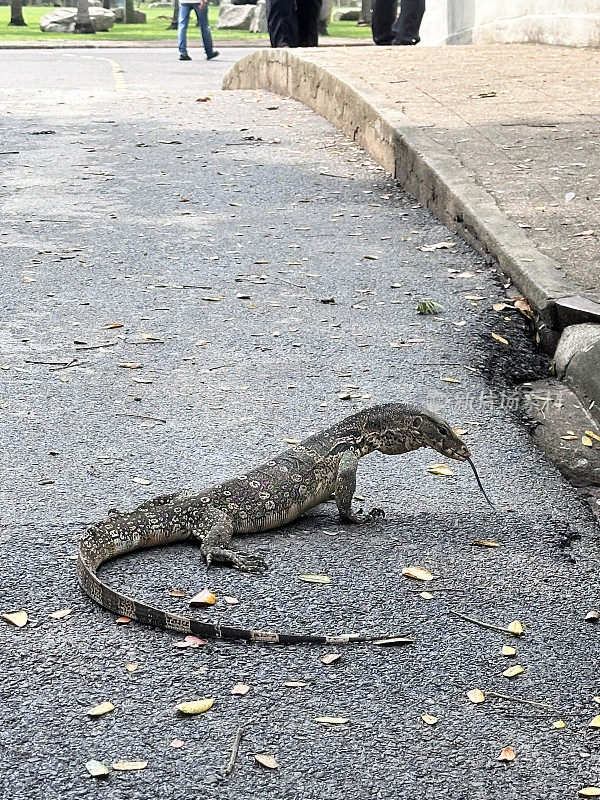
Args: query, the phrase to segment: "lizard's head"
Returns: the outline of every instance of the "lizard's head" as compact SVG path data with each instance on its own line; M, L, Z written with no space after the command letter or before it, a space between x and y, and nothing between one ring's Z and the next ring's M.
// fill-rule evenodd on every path
M470 456L467 445L461 440L447 422L431 412L424 412L413 416L412 421L413 435L419 446L428 446L446 456L461 461L467 460Z
M466 444L458 437L449 424L432 412L417 407L398 404L389 404L380 408L380 415L377 450L388 455L400 454L423 447L430 447L448 457L462 461L468 460L470 454Z

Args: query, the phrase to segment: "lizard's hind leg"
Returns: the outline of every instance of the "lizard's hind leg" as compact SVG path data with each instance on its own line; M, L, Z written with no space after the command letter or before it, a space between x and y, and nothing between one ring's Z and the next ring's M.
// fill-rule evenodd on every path
M203 537L201 544L201 551L208 569L213 563L220 563L228 565L245 572L259 572L267 568L266 563L259 557L244 553L234 551L229 547L233 534L233 525L229 520L225 519L214 523Z

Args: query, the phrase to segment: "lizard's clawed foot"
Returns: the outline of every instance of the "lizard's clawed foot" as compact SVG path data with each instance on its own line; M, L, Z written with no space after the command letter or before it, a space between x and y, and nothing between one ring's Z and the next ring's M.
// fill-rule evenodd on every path
M385 517L385 513L383 509L379 508L373 508L368 513L364 513L362 509L356 513L340 515L342 522L352 524L366 524Z
M264 560L257 556L245 553L234 552L231 562L231 566L241 571L254 573L258 573L265 570L269 567Z
M373 521L377 519L381 519L385 518L385 513L384 509L378 507L374 507L367 513L366 517L366 521Z
M248 572L258 573L267 569L267 565L260 557L224 548L217 548L211 549L203 548L203 554L206 564L207 571L215 562L233 567L241 571Z

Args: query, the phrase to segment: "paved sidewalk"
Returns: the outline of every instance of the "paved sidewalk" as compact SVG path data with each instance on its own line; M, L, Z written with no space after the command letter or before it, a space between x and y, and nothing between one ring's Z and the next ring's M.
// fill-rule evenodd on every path
M600 59L598 51L527 45L406 48L379 47L263 51L237 63L225 80L224 88L267 88L302 100L350 135L444 222L482 252L490 255L532 305L542 346L553 353L564 329L570 326L568 341L561 348L561 372L577 368L572 381L581 395L600 407L600 276L600 172L598 152L600 141ZM583 360L572 357L583 352Z

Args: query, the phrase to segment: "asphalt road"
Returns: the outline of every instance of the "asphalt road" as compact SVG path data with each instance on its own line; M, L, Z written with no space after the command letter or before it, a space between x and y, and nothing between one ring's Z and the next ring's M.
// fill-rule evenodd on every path
M2 105L1 342L2 540L0 612L28 611L26 628L1 623L0 780L2 800L71 798L226 800L272 797L305 800L451 797L455 800L563 799L600 782L599 733L588 723L598 712L598 629L583 619L598 601L597 532L588 509L533 444L520 416L520 383L546 374L548 365L534 353L524 320L513 308L491 309L506 296L495 272L402 192L347 139L295 102L257 92L221 93L218 86L227 67L245 52L227 48L217 61L179 64L174 50L1 52ZM135 554L105 568L105 580L146 601L184 612L188 602L168 592L216 591L217 607L200 614L206 619L291 631L400 633L415 637L413 646L391 649L349 645L335 664L321 663L329 648L211 643L195 649L178 649L172 634L120 623L81 594L76 582L74 552L84 524L163 492L215 483L283 448L287 439L299 438L371 403L400 399L427 403L463 429L495 509L487 508L467 466L453 464L453 477L437 477L425 468L440 457L425 450L395 459L375 455L361 463L358 488L366 504L385 507L387 519L359 529L338 524L331 504L280 532L246 538L238 546L265 557L271 568L262 578L219 568L206 575L197 549L183 545ZM143 771L114 772L104 783L86 774L88 760L149 762ZM501 626L519 619L526 631L519 639L457 619L452 610ZM549 704L552 709L494 697L474 706L465 693L476 688ZM180 717L175 704L203 697L216 698L212 709L197 717ZM238 724L249 721L233 774L223 778ZM401 568L417 564L440 576L426 585L405 578ZM445 307L438 316L418 316L416 303L432 297ZM86 709L110 699L116 710L96 720ZM280 766L270 771L254 760L255 753L271 753ZM302 583L303 572L330 575L327 586ZM501 674L516 661L525 671L512 679ZM244 697L230 695L238 681L251 687ZM342 725L316 723L323 716L348 718ZM497 761L507 745L515 750L514 762ZM503 643L516 647L516 659L499 655ZM441 242L453 245L425 252L419 248ZM494 539L501 547L476 546L480 539ZM48 615L71 608L62 621Z

